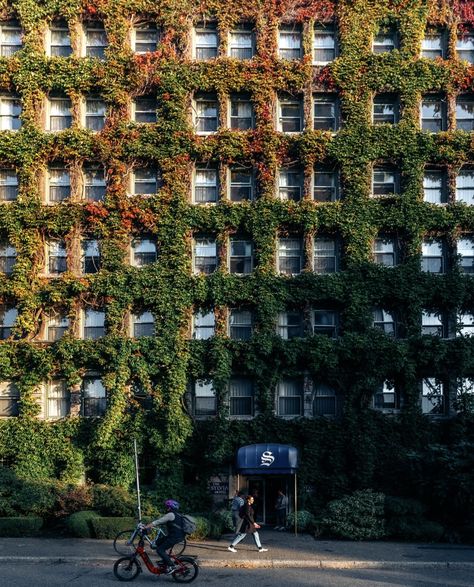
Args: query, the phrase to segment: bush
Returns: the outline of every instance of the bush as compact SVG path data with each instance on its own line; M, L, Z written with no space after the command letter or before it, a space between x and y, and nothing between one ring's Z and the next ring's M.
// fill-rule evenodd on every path
M120 532L125 530L134 528L137 522L135 517L94 517L90 519L95 537L99 539L113 539Z
M96 511L80 511L72 514L66 519L66 527L73 536L81 538L93 538L95 535L91 520L100 516Z
M57 498L56 510L54 513L55 516L60 517L67 516L76 512L83 512L92 507L92 496L91 487L86 485L79 485L75 486L68 486Z
M197 527L195 532L189 536L189 540L202 540L209 536L211 531L211 524L207 518L201 515L197 514L191 514L194 518L196 522Z
M327 506L326 511L322 518L321 522L327 531L334 536L351 540L373 540L385 537L384 512L385 495L381 493L374 493L370 490L364 490L331 502Z
M426 507L422 503L415 499L386 496L385 499L385 513L387 518L403 516L415 516L420 517L426 512Z
M305 510L301 510L296 513L296 519L297 527L298 531L310 531L314 528L315 524L315 519L314 515L309 512ZM287 526L294 528L295 526L295 513L291 512L287 518Z
M132 496L124 488L104 485L96 485L92 487L93 503L93 509L99 511L102 516L121 517L134 516L136 511L136 503Z
M410 518L400 517L387 522L387 533L390 537L404 540L423 541L435 542L440 540L444 533L444 528L441 524L421 518L414 517Z
M213 513L208 517L210 527L208 536L215 538L219 538L222 534L234 531L231 512L227 510L220 510Z
M0 518L0 536L5 537L20 537L37 536L43 524L43 519L40 517L6 517L4 518Z

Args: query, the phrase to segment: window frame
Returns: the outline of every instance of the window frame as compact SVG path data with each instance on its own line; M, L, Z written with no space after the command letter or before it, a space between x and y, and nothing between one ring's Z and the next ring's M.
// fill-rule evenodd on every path
M278 40L277 44L278 52L278 58L287 61L296 61L302 59L303 55L303 47L302 28L298 25L295 24L291 25L281 25L278 30ZM293 37L299 40L298 46L292 47L282 42L284 39Z
M388 311L383 308L373 308L373 322L372 327L376 329L382 330L387 336L394 338L398 338L398 324L397 317L394 311ZM376 312L381 312L382 316L381 320L376 317ZM385 319L386 317L391 319Z
M455 110L456 130L462 130L468 132L474 131L474 94L470 93L459 94L456 98ZM463 104L468 104L469 117L465 116L460 116L459 107ZM461 121L468 121L467 123Z
M313 28L312 53L313 65L322 66L328 65L338 57L339 49L337 30L335 23L315 23ZM325 37L332 37L332 44L327 46L323 44L317 47L316 40L318 35ZM323 51L332 51L333 55L331 59L316 59L316 50Z
M130 315L130 336L135 339L147 337L148 338L156 336L156 322L153 313L149 310L144 309L140 312L132 312ZM144 327L144 333L137 332L140 330L140 327ZM145 318L149 318L151 315L151 321L150 319L146 321ZM149 328L151 324L151 329Z
M434 377L425 377L421 380L420 399L420 408L422 415L430 417L443 417L447 415L448 404L447 391L447 384L443 381ZM440 392L436 394L431 394L433 399L439 398L437 405L434 405L432 399L430 399L430 390L433 386L439 386ZM426 411L426 407L429 402L433 405L432 411Z
M424 168L423 181L423 201L430 204L437 205L443 205L447 204L449 200L448 183L448 174L446 168L428 167L430 166ZM426 185L430 178L426 177L430 175L439 177L439 188ZM436 201L435 198L430 199L425 196L430 193L436 193L435 190L439 193L439 201Z
M0 340L5 340L9 339L13 336L12 329L14 328L16 321L18 317L18 310L15 306L8 304L0 304Z
M278 96L278 131L288 135L302 133L305 127L303 102L302 98L287 96ZM283 108L288 107L288 106L293 107L297 106L299 111L298 116L283 116ZM286 128L293 127L291 121L297 121L298 129L286 130Z
M315 235L313 241L313 272L320 275L330 274L339 272L340 268L340 244L338 238L331 238L324 235ZM333 243L333 254L317 255L316 247L317 242ZM317 266L316 259L322 260L333 259L333 269L322 268ZM322 249L322 253L330 250L328 249Z
M97 273L101 268L101 263L102 261L101 256L100 241L96 238L83 238L81 241L81 271L83 275L89 275ZM98 254L89 254L89 247Z
M255 201L255 193L256 189L255 180L255 172L253 167L249 167L234 165L228 167L227 173L228 175L228 200L235 203L247 202L251 202ZM249 178L248 183L232 181L232 173L238 173L243 174L243 171ZM231 197L236 188L239 192L243 189L248 189L249 198L237 198Z
M217 58L219 54L219 48L220 42L219 33L217 29L217 23L213 21L208 22L201 22L196 24L193 30L193 59L197 61L206 61ZM215 34L215 44L202 44L198 43L198 35L206 35ZM213 54L205 55L203 51L210 51L211 49Z
M420 105L420 130L434 134L447 131L448 123L447 112L448 112L446 96L441 94L423 94ZM424 107L439 107L439 114L437 117L436 112L430 116L424 115Z
M228 266L230 274L243 276L251 274L255 267L255 256L253 240L247 239L243 237L232 236L229 240L228 259ZM250 247L250 255L238 255L232 254L232 246L237 243L244 243L246 250L249 245ZM245 271L242 272L233 270L233 264L236 265L243 262ZM250 270L246 270L248 264Z
M157 101L156 95L147 94L145 95L135 96L132 102L132 108L131 115L132 121L138 124L156 124L158 118L157 111L158 106ZM154 109L147 110L137 108L137 104L140 100L149 102L154 104ZM141 116L145 118L152 118L149 120L137 120L137 116Z
M45 272L48 276L57 277L68 271L68 258L66 243L64 239L50 239L45 242L46 250L46 263ZM53 266L52 259L59 259L56 263L58 269L52 269ZM56 243L58 244L56 254L51 254L55 252L53 249ZM64 258L64 261L59 260Z
M400 193L400 176L398 167L390 164L375 164L372 168L371 195L372 198L394 197ZM377 173L384 173L384 178L389 175L393 175L393 182L389 182L385 181L381 182L376 182L375 179ZM392 191L387 191L387 188L382 186L393 186Z
M83 166L81 171L83 183L83 190L82 199L89 202L99 202L104 201L105 197L106 197L107 185L105 169L104 165L100 163L90 163ZM103 189L103 193L97 199L96 195L92 198L87 195L89 190L92 192L98 188ZM101 171L102 171L103 180L96 180L96 174Z
M22 125L21 114L22 116L22 103L20 97L14 94L0 93L0 131L8 131L15 132L21 129ZM11 113L7 111L11 109ZM2 112L6 111L5 114Z
M0 55L3 57L10 57L19 51L23 48L23 44L22 39L24 32L18 20L14 19L4 20L0 21ZM4 31L17 31L19 40L19 43L12 44L3 41ZM6 50L9 46L14 48L12 51Z
M0 203L10 203L18 199L19 189L19 182L18 173L16 169L12 167L0 167ZM13 193L15 197L9 197ZM13 181L9 179L14 177ZM3 197L4 194L7 197Z
M254 315L251 309L239 307L236 307L228 309L228 336L231 340L238 341L248 341L252 338L254 331ZM236 317L240 319L239 321L235 321ZM244 315L248 320L244 320Z
M45 317L45 322L44 337L45 341L53 343L61 339L71 327L71 322L66 313L62 313L55 311L50 311ZM59 332L61 336L57 336Z
M81 409L80 407L81 416L86 418L99 417L104 416L107 410L108 398L107 390L103 384L102 378L100 375L92 374L87 374L82 378L81 387ZM86 382L100 382L100 386L102 389L98 395L91 395L86 398ZM86 400L92 400L90 408L86 405ZM93 401L96 400L96 405L94 406ZM90 411L93 413L85 413Z
M156 262L158 257L158 248L156 239L150 236L139 235L131 239L130 246L130 263L132 267L141 268L150 265ZM153 246L154 251L137 251L141 246L145 246L146 242L150 243L150 250Z
M278 313L276 328L277 335L284 340L290 340L294 338L300 338L304 337L304 327L303 312L296 310L286 310ZM289 316L296 316L298 319L296 324L289 324Z
M379 93L374 95L372 105L372 124L377 126L382 124L395 125L400 122L400 99L399 95L390 93ZM376 106L392 107L393 113L388 115L392 120L383 120L388 116L385 114L380 114L376 113Z
M57 20L51 22L47 30L47 35L46 50L48 57L56 57L65 58L69 57L73 55L73 49L71 43L71 38L70 31L68 25L66 21ZM63 44L53 43L53 33L60 31L66 31L69 42L69 44ZM61 50L56 54L53 49L54 47L70 49L64 54L61 54Z
M229 32L228 43L228 57L239 60L246 61L251 59L255 56L256 52L256 44L255 33L251 24L249 23L240 23L232 28ZM233 45L232 40L232 35L240 35L246 34L250 36L250 56L241 56L232 54L234 49L237 53L240 51L248 50L248 46L242 47Z
M303 168L287 166L288 167L279 167L277 174L277 179L278 199L282 201L291 201L298 202L302 200L304 196L304 192L305 176ZM292 184L288 185L288 176L299 176L299 183ZM298 197L287 197L283 198L282 195L296 194L298 190ZM286 185L282 185L282 177L286 174Z
M335 202L341 200L340 173L340 169L332 167L326 164L315 164L312 176L312 200L320 203ZM332 184L317 184L317 180L318 176L330 176L332 180ZM322 195L320 197L316 198L316 191L318 190Z
M447 263L447 245L444 238L428 237L423 237L421 252L421 263L420 270L423 272L438 275L446 274L448 268ZM432 245L439 244L440 255L430 255L424 254L424 250L428 252L428 246ZM432 271L427 269L429 262L436 259L440 259L440 271Z
M194 380L192 387L192 412L194 417L203 419L217 417L217 394L212 381L207 382L206 380ZM210 407L198 410L198 398L202 398L205 400L213 399L208 404ZM210 393L199 395L196 393L198 388L204 391L210 392Z
M420 50L420 57L427 59L438 59L436 58L446 59L448 54L448 38L447 31L445 27L439 27L433 28L429 27L431 28L425 29L425 34L422 40ZM429 37L435 38L439 36L440 42L440 50L439 48L440 55L431 56L423 53L432 53L438 52L438 49L430 49L423 46L425 41Z
M56 163L56 164L48 166L46 176L46 203L53 205L59 204L65 201L70 201L72 196L71 172L67 165L65 164ZM62 196L59 198L53 196L55 189ZM57 174L57 178L66 177L67 181L60 179L53 180L55 174Z
M43 398L44 396L43 409L44 419L49 420L59 420L67 417L70 413L70 408L71 402L70 393L65 379L57 378L47 380L43 385ZM52 393L54 388L60 387L60 393L56 394ZM56 402L57 407L53 410L51 406L51 402Z
M373 261L376 265L393 268L399 264L399 243L397 237L382 234L378 234L374 239L372 243L372 249ZM385 260L390 255L391 262L385 262ZM384 245L386 247L391 246L387 250L383 250Z
M155 52L158 50L160 43L162 31L160 27L154 22L150 20L143 20L135 23L131 30L131 48L135 55L144 55ZM145 31L149 31L151 35L154 32L156 35L156 42L153 44L155 45L153 49L137 50L137 44L141 43L145 45L150 45L150 42L138 41L137 43L137 30Z
M333 309L317 308L312 308L310 313L311 319L312 335L322 335L332 339L338 338L339 334L339 312ZM327 324L317 323L316 318L317 315L329 317L330 319Z
M229 96L228 125L231 130L242 131L253 130L255 127L255 111L253 102L251 98L250 94L240 93L234 93ZM238 105L241 104L248 104L250 107L250 116L244 116L234 115L233 112L234 105ZM243 121L242 126L238 121Z
M201 235L195 235L193 239L193 248L192 255L193 271L194 275L209 275L215 272L219 266L219 249L217 239L216 237ZM202 249L213 247L215 251L215 255L197 255L197 251L198 247L204 248ZM214 259L215 263L207 263L204 261L197 261L201 259ZM197 244L200 243L205 243L207 240L207 244ZM210 270L206 270L209 266Z
M468 205L474 204L474 166L470 165L463 165L458 171L456 175L455 192L455 203L465 203ZM471 177L471 183L466 186L461 185L460 179L461 180L463 174ZM468 201L464 195L464 191L471 195L471 201Z
M277 243L277 266L276 268L278 273L287 277L292 277L301 274L304 268L304 240L302 236L287 235L289 236L279 236ZM298 247L292 248L288 248L283 245L291 243L296 243ZM291 266L292 261L296 262L298 266L295 266L295 272ZM286 260L288 263L288 267L284 267Z
M327 132L335 133L339 131L341 127L340 102L338 95L334 93L323 93L319 92L312 95L312 108L313 130ZM326 107L331 106L332 114L329 116L320 116L318 112L319 106ZM317 121L333 121L326 123Z
M8 242L2 241L0 244L0 272L7 276L9 276L13 273L14 267L17 261L18 254L16 248Z
M231 377L228 384L229 408L229 419L252 419L255 415L255 385L253 381L247 378L241 377ZM240 412L242 411L233 410L233 404L238 403L231 400L234 398L246 398L251 408L244 413ZM232 385L237 383L243 384L243 383L247 384L248 395L240 394L232 395Z
M205 313L201 310L198 310L193 313L192 322L192 338L195 340L207 340L215 336L216 332L216 317L214 309ZM199 324L199 317L203 320L208 316L212 316L212 324Z
M105 324L106 316L104 310L90 308L88 309L84 308L81 313L81 322L82 340L96 340L106 335L106 328ZM97 319L101 313L103 317L102 325L87 325L88 317L88 313L93 313L97 315Z
M83 24L83 30L82 34L83 40L81 55L83 57L102 60L105 59L105 52L109 45L107 33L103 22L99 21L88 21ZM103 32L103 38L104 44L91 44L90 34L94 32Z
M276 413L277 417L288 419L300 418L304 416L304 394L305 396L304 381L302 378L286 378L278 381L276 388ZM286 404L291 405L292 402L298 401L299 405L299 410L292 410L282 407ZM287 387L290 393L283 393L286 391L283 387ZM285 398L291 401L285 402Z
M11 380L4 380L0 382L0 419L12 418L13 417L18 417L20 412L20 391L15 381ZM5 403L7 407L3 407Z

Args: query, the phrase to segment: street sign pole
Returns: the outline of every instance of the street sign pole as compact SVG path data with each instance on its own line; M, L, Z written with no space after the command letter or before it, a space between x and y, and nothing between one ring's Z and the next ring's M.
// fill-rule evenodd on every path
M138 460L137 443L135 438L134 441L134 454L135 458L136 480L137 498L137 502L138 516L140 522L142 518L141 509L141 499L140 492L139 473Z

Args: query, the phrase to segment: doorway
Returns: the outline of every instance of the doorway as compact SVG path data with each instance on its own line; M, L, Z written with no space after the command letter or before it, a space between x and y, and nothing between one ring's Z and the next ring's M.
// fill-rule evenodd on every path
M291 487L290 479L289 475L283 476L266 475L257 477L248 477L248 488L249 494L254 496L255 501L254 503L255 517L256 521L263 524L274 525L276 521L275 503L278 495L278 490L282 489L289 498L289 503L291 503L291 498L289 491Z

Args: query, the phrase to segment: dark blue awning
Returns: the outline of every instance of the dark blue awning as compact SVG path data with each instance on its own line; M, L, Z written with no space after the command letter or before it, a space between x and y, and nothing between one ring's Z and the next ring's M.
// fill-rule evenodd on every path
M238 472L245 475L280 474L295 474L298 467L298 452L295 447L287 445L268 443L249 445L241 447L237 453L237 458L236 467Z

